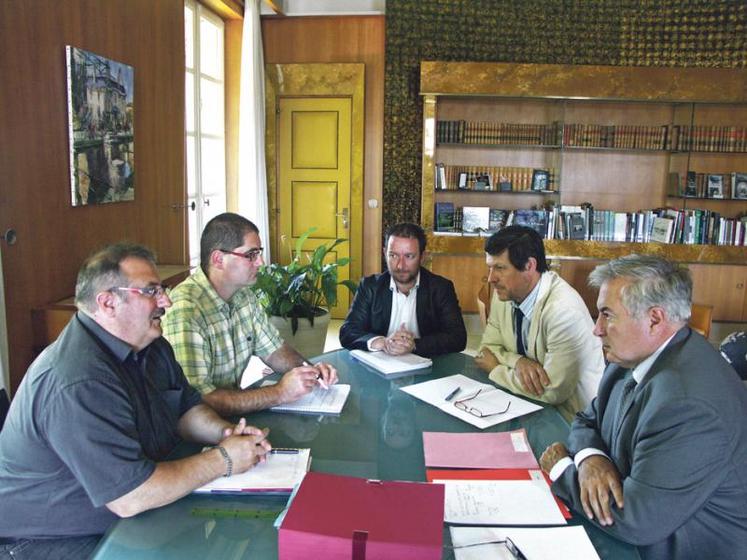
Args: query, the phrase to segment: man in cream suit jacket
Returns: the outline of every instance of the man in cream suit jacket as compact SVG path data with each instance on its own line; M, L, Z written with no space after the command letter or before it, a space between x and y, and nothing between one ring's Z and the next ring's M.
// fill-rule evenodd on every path
M603 376L597 399L574 419L567 447L560 442L550 445L539 462L553 481L552 491L600 525L609 534L637 546L644 560L700 559L739 560L747 558L747 393L734 370L703 337L687 326L691 304L692 282L688 271L657 257L630 255L597 267L590 276L590 283L600 288L598 302L599 315L594 331L601 339L610 364Z
M593 321L583 300L571 286L553 272L548 271L542 239L533 229L522 226L509 226L491 236L485 243L486 260L489 270L488 280L495 291L487 324L476 360L477 365L488 373L491 380L515 393L555 405L568 420L587 405L596 394L604 363L600 341L592 335Z

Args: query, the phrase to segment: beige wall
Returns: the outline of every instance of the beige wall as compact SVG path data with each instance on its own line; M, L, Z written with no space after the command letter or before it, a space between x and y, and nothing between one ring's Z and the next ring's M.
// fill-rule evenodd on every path
M184 201L184 42L183 3L179 0L25 0L0 2L0 231L13 228L18 232L18 243L2 247L8 329L11 386L14 390L33 357L31 309L73 294L76 273L84 257L102 244L125 239L153 247L162 263L185 263L185 210L170 207ZM76 46L133 66L135 70L135 153L136 193L134 202L72 208L70 202L66 100L65 45Z
M262 23L265 63L294 63L361 62L365 63L365 101L363 221L363 275L381 271L381 199L382 195L383 149L384 49L385 16L331 16L327 17L262 17ZM378 208L372 209L366 204L369 199L378 200Z

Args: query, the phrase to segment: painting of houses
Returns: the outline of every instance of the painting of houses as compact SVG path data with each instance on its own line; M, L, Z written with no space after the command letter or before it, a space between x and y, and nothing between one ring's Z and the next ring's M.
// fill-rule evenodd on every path
M134 71L133 67L75 47L66 46L71 190L72 206L128 201L134 200Z

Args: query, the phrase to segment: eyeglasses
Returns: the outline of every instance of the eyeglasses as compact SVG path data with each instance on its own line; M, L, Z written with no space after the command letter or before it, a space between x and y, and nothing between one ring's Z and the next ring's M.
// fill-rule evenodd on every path
M142 295L151 299L157 299L165 295L166 291L163 285L152 285L141 288L129 287L112 287L109 291L115 290L131 292L138 293Z
M484 418L505 413L510 409L511 401L508 402L505 409L501 411L486 413L466 403L475 399L483 389L479 389L476 393L466 398L458 400L453 403L456 408L479 418Z
M229 250L219 249L223 253L229 254L247 259L250 262L255 262L260 255L265 250L261 247L249 250L244 253L237 252Z
M519 560L526 560L526 557L514 542L508 537L504 539L485 541L462 545L453 546L450 548L455 549L467 548L489 544L504 544L514 559Z

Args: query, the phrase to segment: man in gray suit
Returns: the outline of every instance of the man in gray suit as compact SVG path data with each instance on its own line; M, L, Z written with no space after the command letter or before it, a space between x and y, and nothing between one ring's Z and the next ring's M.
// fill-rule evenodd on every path
M603 376L596 399L573 421L567 447L557 442L547 448L539 461L553 481L552 491L615 537L638 546L643 559L707 558L747 559L747 393L735 372L703 337L687 327L691 304L692 282L688 271L657 257L630 255L597 267L591 274L588 283L599 288L597 321L593 332L601 338L609 365Z

